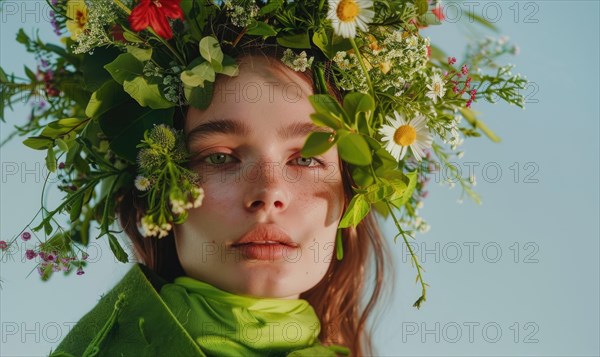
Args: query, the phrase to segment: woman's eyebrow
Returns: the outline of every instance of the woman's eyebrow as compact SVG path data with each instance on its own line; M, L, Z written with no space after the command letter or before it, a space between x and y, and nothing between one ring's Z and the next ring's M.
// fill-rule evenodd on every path
M187 141L205 139L213 135L219 134L239 136L248 136L253 130L245 123L237 120L227 119L219 119L200 124L189 132L187 136ZM278 128L277 133L281 139L289 139L299 137L303 137L314 131L325 132L332 132L331 128L318 126L312 123L304 122L296 122L284 127Z

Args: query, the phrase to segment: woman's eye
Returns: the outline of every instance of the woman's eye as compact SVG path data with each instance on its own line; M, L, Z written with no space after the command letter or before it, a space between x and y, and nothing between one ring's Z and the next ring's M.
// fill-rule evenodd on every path
M215 165L221 165L231 163L229 162L225 162L226 158L231 158L231 156L227 154L219 152L214 152L216 153L211 153L207 155L202 158L202 163L207 163Z
M234 158L230 155L222 152L216 152L207 154L200 158L199 162L205 164L218 165L223 165L232 163ZM316 158L312 157L297 157L291 161L295 161L298 166L310 167L314 167L322 165L322 161Z
M313 157L305 157L307 158L301 157L297 157L296 159L299 165L300 166L313 167L321 165L322 163L321 161ZM313 164L315 165L310 165Z

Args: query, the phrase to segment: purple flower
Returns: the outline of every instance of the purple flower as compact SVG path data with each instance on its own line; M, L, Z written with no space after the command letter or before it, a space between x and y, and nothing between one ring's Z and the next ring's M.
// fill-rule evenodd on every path
M37 254L36 254L34 250L30 249L26 250L26 251L25 255L28 260L30 260L36 257Z
M86 272L84 272L82 267L79 267L77 270L76 274L78 275L82 275Z
M7 245L6 241L2 240L0 240L0 250L4 250L7 249L8 245Z
M21 237L23 241L27 241L31 238L31 234L28 232L23 232L21 235Z

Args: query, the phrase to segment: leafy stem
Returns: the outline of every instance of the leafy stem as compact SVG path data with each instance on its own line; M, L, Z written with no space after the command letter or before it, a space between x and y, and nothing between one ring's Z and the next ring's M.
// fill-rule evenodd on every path
M423 269L419 263L417 257L409 243L406 235L414 239L408 232L404 231L401 226L398 219L394 213L393 208L388 199L384 198L384 202L399 232L394 238L394 243L396 243L397 237L401 235L411 255L411 259L415 265L417 270L417 275L416 280L420 282L422 288L422 292L420 297L416 300L413 306L419 309L421 304L426 300L426 287L429 286L426 282L425 284L422 274L421 269ZM369 166L372 175L375 181L380 181L375 172L372 165Z
M359 63L364 73L369 89L371 95L375 100L375 93L373 85L369 74L359 50L357 45L353 38L349 38L350 42L352 46L359 61Z

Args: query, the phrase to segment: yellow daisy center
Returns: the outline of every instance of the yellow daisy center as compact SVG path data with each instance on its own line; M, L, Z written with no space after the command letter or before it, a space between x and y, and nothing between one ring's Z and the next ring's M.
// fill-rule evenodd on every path
M408 125L402 125L395 131L394 136L394 141L398 144L402 146L408 146L416 141L416 130L412 126Z
M353 21L358 16L359 12L359 8L355 0L343 0L338 4L336 12L339 19L344 22L349 22Z

